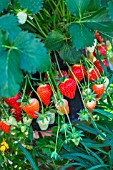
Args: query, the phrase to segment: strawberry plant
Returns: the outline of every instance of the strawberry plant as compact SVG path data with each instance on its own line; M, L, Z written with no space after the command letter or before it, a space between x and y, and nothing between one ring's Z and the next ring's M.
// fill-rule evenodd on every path
M45 169L90 169L108 169L112 170L113 164L113 105L113 52L112 43L113 35L112 31L113 27L113 1L107 0L89 0L85 1L81 0L32 0L28 1L22 0L1 0L0 5L0 87L0 168L5 169L26 169L30 170Z

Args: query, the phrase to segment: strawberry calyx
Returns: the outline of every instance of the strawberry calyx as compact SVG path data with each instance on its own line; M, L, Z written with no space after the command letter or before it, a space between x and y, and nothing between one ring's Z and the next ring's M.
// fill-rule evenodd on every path
M40 121L38 120L42 120L43 123L46 119L48 122L49 118L49 115L47 114L43 114L39 113L38 115L38 119L37 117L36 122Z
M86 108L82 110L79 110L81 111L77 114L79 115L79 120L81 121L85 121L83 120L88 121L89 119L89 112Z
M91 92L91 93L86 95L85 98L85 102L88 102L95 101L96 94L93 93L95 92Z
M104 84L105 80L105 78L103 77L99 77L99 78L92 82L92 84L98 84L99 85Z

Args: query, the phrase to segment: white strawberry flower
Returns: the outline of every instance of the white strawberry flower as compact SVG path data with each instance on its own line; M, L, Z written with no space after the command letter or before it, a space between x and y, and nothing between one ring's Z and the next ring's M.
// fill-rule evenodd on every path
M26 22L27 18L27 14L25 12L21 11L17 13L18 22L21 24L24 24Z

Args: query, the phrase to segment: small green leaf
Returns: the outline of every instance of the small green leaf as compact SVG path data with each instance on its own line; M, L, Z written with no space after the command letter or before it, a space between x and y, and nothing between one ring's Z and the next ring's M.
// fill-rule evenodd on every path
M0 17L0 29L9 33L11 40L13 40L13 38L17 36L17 35L21 30L19 26L18 25L16 16L15 16L11 14L12 15L8 14L6 15L4 15Z
M81 56L81 51L76 51L76 49L72 47L67 44L64 44L64 45L61 49L59 53L61 58L65 61L69 63L70 64L74 64L78 62L80 60Z
M35 163L29 152L20 144L22 143L17 143L17 144L19 147L23 152L30 163L33 169L34 170L38 170L38 168Z
M1 12L5 11L3 10L7 8L9 3L10 3L11 0L0 0L0 12Z
M47 71L47 70L50 66L50 57L47 53L46 49L43 45L39 40L35 38L33 34L26 32L21 32L16 38L14 41L14 47L15 45L18 49L18 51L20 56L21 64L20 62L21 69L25 71L26 72L31 73L35 73L36 71L43 72Z
M94 112L99 113L109 118L112 118L113 120L113 114L109 112L99 109L94 109Z
M63 36L60 32L52 30L54 31L50 32L45 42L45 45L47 49L52 50L57 50L63 46L64 44L64 37L65 39L64 34Z
M30 1L22 0L18 0L19 3L21 8L26 9L29 11L30 11L34 14L38 13L41 9L43 5L43 1L45 0L28 0Z
M84 13L86 10L90 1L91 0L65 0L69 11L70 11L70 13L80 18L81 18Z
M109 2L108 3L108 7L107 10L108 8L108 13L111 19L113 20L113 0Z
M72 23L69 27L69 32L72 38L72 42L74 47L76 47L77 51L78 50L85 47L86 46L92 46L94 41L94 37L93 32L90 32L92 31L88 29L85 24Z

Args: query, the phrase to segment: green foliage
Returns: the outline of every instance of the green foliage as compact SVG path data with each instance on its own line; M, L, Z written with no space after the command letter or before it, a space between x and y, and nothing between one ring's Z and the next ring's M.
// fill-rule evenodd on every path
M77 63L80 59L81 57L81 51L76 51L76 49L72 47L67 44L63 44L65 45L61 48L59 53L61 58L65 61L71 64Z
M45 45L48 50L57 50L63 46L64 44L64 37L65 39L64 35L57 31L53 30L54 31L50 32L45 42Z
M0 3L0 12L3 12L5 8L6 9L8 6L8 2L9 4L11 0L1 0Z
M87 9L89 11L95 11L99 9L100 9L101 5L100 1L98 0L90 0L90 2Z
M85 47L86 46L92 46L94 41L94 37L92 32L88 29L87 28L85 24L72 23L69 27L69 31L72 38L72 42L74 47L76 47L77 51L78 50Z
M0 93L3 97L7 97L8 95L8 97L12 96L18 92L20 88L20 84L22 83L23 77L22 73L20 69L20 63L19 56L17 52L18 51L12 50L5 51L3 48L0 48L0 49L2 53L2 55L0 57L0 65L1 63L0 72L3 74L0 74Z
M21 30L19 26L18 27L19 23L18 25L17 20L16 15L15 17L12 13L11 15L9 14L5 15L4 15L0 17L0 29L4 31L7 31L9 35L11 40L17 36L17 35Z
M39 1L35 0L28 0L30 1L22 0L18 0L19 3L21 8L23 9L27 9L29 11L33 14L35 14L39 12L42 8L43 4L43 0L37 0Z
M94 30L97 30L98 28L98 31L105 32L111 32L113 27L113 23L111 19L110 19L107 11L106 8L101 8L101 9L97 11L91 16L84 20L86 21L83 22L86 22L87 26Z
M29 152L21 145L21 143L16 144L19 146L19 147L23 152L30 163L33 169L34 170L38 170L38 168L35 163Z
M69 10L72 14L77 16L77 17L81 18L86 10L90 1L90 0L85 1L81 0L66 0L66 3Z
M58 86L54 78L57 71L56 67L60 70L59 66L51 63L50 56L47 54L52 52L52 56L58 53L62 60L64 65L79 63L84 65L85 69L88 67L94 66L89 60L87 51L83 51L83 47L92 46L94 42L94 33L96 29L103 35L113 38L113 13L112 11L113 1L107 0L51 0L53 1L47 0L31 0L27 1L23 0L5 0L1 0L0 5L0 74L0 119L7 121L11 115L10 111L11 107L7 105L2 97L10 97L15 95L19 90L21 94L19 101L21 107L29 97L28 93L32 88L32 97L40 99L38 96L34 95L37 84L41 82L42 84L43 74L40 74L40 82L37 74L33 75L31 74L47 72L48 74L45 77L45 82L50 84L53 92L50 105L43 108L43 104L42 102L39 110L40 114L47 111L52 107L57 112L55 105L60 98L62 97L59 91ZM9 150L4 151L5 159L0 155L0 167L10 170L15 169L26 169L31 170L32 167L34 170L41 169L59 169L61 165L63 170L72 165L76 169L86 169L90 170L97 169L108 169L112 170L113 164L113 108L112 104L113 100L113 75L112 77L113 72L108 68L104 69L103 64L102 65L103 72L101 76L108 76L110 82L108 87L97 103L96 108L93 112L85 112L87 119L83 120L79 118L71 124L71 115L64 115L68 117L68 124L64 116L58 115L56 113L55 125L51 132L47 133L53 135L51 136L42 137L44 134L44 130L41 137L41 130L39 135L34 133L34 127L28 127L26 123L21 119L21 121L16 123L17 126L11 125L10 131L7 136L0 128L0 148L3 137L9 145ZM19 24L16 15L21 10L27 14L27 20L24 25ZM84 78L84 81L77 83L77 87L80 91L81 95L84 84L90 86L91 81ZM96 59L99 59L101 65L103 56L98 56L95 54ZM22 111L22 118L24 117L28 118L28 115ZM69 76L68 68L66 68L67 75L66 78L70 77ZM22 127L27 127L24 132L21 131ZM87 53L87 57L83 60L83 55ZM71 104L73 100L69 100L69 109ZM107 152L104 147L109 147ZM37 140L33 138L36 134ZM96 53L98 46L96 46L95 53ZM8 162L12 160L12 165ZM83 97L84 103L85 107L85 99ZM50 72L46 71L50 68ZM46 167L42 167L43 163ZM101 44L99 41L97 45Z
M31 73L35 73L36 71L43 72L47 70L50 66L50 59L49 55L48 55L46 50L43 45L38 39L36 39L34 35L30 33L26 32L21 32L16 38L14 41L14 45L17 49L19 53L21 62L20 61L20 65L21 69L22 69L26 72ZM24 36L24 40L23 38Z
M12 43L11 44L9 40L7 35L6 33L5 40L2 33L1 31L0 38L0 49L1 53L0 60L1 67L0 68L0 72L2 73L0 76L0 95L4 97L8 97L13 96L18 92L23 79L23 75L21 69L29 73L35 73L36 71L43 72L47 70L50 66L50 58L46 51L46 50L39 40L35 38L33 34L26 32L20 32L18 36L14 39Z
M106 111L100 109L96 109L93 111L101 114L109 118L113 119L113 115L110 113Z
M109 15L113 22L113 1L109 1L111 2L108 2L108 9L107 7Z

